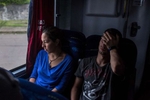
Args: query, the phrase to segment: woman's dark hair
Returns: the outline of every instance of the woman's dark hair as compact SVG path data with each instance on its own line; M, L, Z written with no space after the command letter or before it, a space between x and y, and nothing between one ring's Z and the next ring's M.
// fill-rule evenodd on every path
M120 31L114 28L110 28L104 31L107 32L113 35L114 36L118 35L120 40L122 39L122 35Z
M59 39L61 43L63 38L63 34L62 30L56 27L52 26L46 26L44 27L43 28L42 34L43 33L47 34L50 39L54 42L57 40L55 39Z

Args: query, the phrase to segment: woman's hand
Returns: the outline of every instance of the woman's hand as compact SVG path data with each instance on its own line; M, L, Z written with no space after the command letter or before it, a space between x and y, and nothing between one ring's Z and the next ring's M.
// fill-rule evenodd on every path
M35 81L35 78L31 78L30 77L29 82L34 83L35 83L36 79Z

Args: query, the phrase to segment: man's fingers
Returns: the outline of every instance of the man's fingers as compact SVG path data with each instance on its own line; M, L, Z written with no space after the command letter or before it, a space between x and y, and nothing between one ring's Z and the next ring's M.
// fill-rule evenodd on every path
M108 35L108 33L104 33L103 36L107 41L110 40L110 39Z
M108 32L106 32L105 35L108 39L109 40L113 39L112 38L112 35Z

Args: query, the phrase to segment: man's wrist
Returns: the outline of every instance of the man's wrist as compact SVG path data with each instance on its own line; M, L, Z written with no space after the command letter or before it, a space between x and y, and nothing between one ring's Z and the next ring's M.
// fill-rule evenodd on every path
M117 48L116 46L111 46L108 50L110 51L114 49L118 49Z

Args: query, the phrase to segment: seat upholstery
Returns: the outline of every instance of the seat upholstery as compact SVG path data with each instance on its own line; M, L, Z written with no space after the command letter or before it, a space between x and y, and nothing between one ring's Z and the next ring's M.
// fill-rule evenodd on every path
M85 41L86 39L84 34L80 32L73 31L67 30L63 30L64 35L63 50L69 54L76 60L77 60L84 57L84 55Z
M132 40L125 38L123 38L121 42L120 48L122 53L121 54L122 58L126 61L127 65L131 68L135 68L135 66L137 55L137 48L135 44Z
M98 52L98 48L99 42L101 38L101 36L99 35L91 35L86 38L85 51L85 57L96 56Z
M125 85L125 90L126 88L128 92L127 93L127 100L134 100L135 96L135 82L136 70L135 66L137 57L137 48L135 44L132 40L125 38L123 38L120 45L121 56L122 58L125 63L127 69L126 80L127 78Z
M73 72L74 74L78 66L78 60L84 57L85 43L85 39L86 41L85 35L83 33L69 30L62 30L62 31L64 35L64 37L62 49L67 53L73 57L74 61L74 63L72 67L74 67L74 70ZM70 99L71 88L72 88L74 82L75 76L73 76L71 81L68 83L70 83L65 90L66 91L62 94L69 99Z

